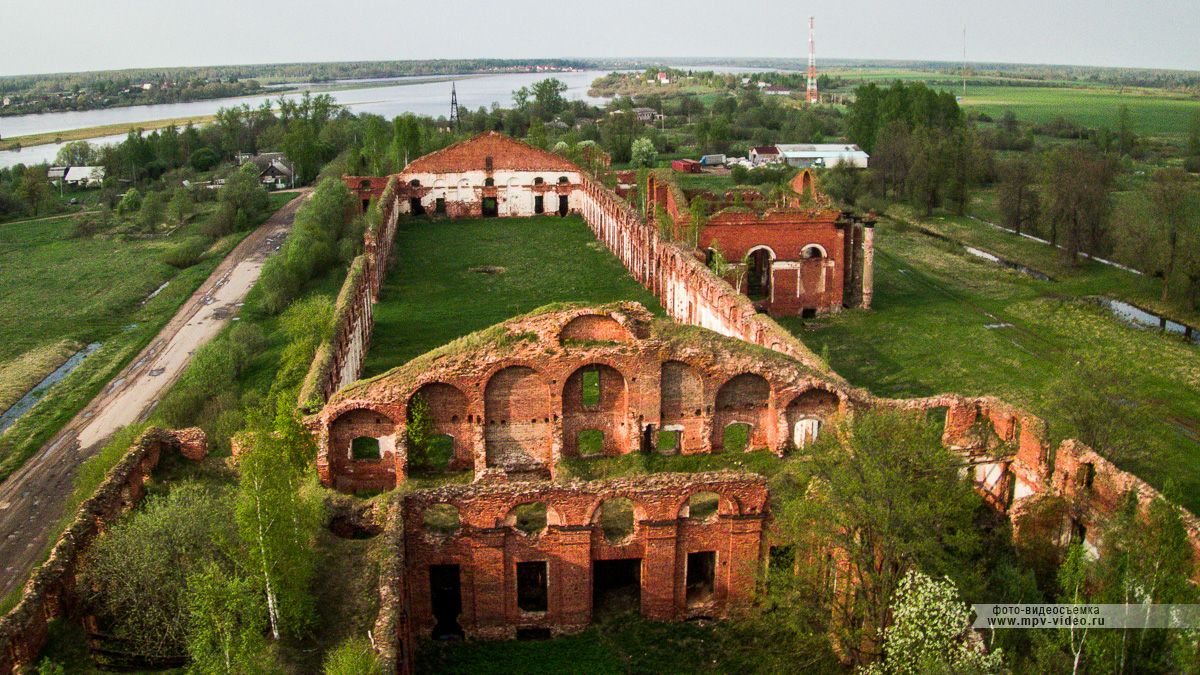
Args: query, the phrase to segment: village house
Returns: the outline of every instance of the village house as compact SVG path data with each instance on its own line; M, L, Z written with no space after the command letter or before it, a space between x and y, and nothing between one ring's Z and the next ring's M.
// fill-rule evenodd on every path
M281 152L268 152L255 155L248 153L239 153L236 157L240 165L251 162L259 168L259 179L263 186L269 189L281 189L294 187L295 173L294 167Z

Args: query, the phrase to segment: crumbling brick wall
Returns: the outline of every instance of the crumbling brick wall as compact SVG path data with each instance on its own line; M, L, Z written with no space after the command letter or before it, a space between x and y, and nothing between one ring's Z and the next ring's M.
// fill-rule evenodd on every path
M72 521L55 543L46 561L36 569L25 585L17 605L0 619L0 675L17 672L33 664L48 638L48 626L54 620L69 614L76 602L76 571L83 554L91 544L111 523L138 504L145 494L145 484L165 450L175 450L192 460L202 459L207 454L207 443L202 430L193 428L178 431L150 428L138 438L119 462L108 473L94 494L80 505Z
M658 620L673 621L695 616L721 617L751 601L762 550L763 528L768 506L765 479L754 474L726 473L669 474L575 484L537 483L479 484L420 491L397 498L403 505L403 533L408 597L413 633L427 635L437 622L431 596L430 566L455 564L459 573L461 614L456 619L468 638L513 638L518 629L543 628L555 634L580 630L592 620L593 560L639 559L641 615ZM546 610L524 612L518 605L517 564L528 561L548 562ZM608 542L598 521L602 503L612 499L628 499L634 503L635 526L630 537ZM715 558L712 595L689 603L686 586L688 553L713 551ZM548 513L544 531L529 535L515 527L513 512L516 506L543 503ZM459 527L452 532L425 527L425 511L438 504L448 504L459 514ZM707 520L692 518L686 508L690 495L713 492L720 497L716 515Z
M407 476L406 433L413 396L420 391L428 404L435 430L454 438L456 467L503 476L530 472L551 476L562 458L579 456L582 433L603 433L600 454L612 456L647 450L692 454L724 451L726 430L733 424L750 425L749 449L765 448L781 454L798 438L796 430L803 419L823 423L866 395L781 354L652 317L641 305L626 303L601 307L577 307L528 315L486 330L486 338L468 340L417 359L372 380L345 388L307 422L318 440L318 470L323 483L343 490L392 488ZM359 434L379 439L384 458L364 463L350 458L350 444ZM659 431L680 432L676 443L662 446ZM585 378L593 376L595 401L585 396Z

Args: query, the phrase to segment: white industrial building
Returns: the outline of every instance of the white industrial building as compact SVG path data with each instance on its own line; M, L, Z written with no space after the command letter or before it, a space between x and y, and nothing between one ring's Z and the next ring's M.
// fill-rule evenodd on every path
M842 162L856 168L868 168L869 155L856 145L848 144L777 144L776 147L783 161L795 167L822 167L831 168Z

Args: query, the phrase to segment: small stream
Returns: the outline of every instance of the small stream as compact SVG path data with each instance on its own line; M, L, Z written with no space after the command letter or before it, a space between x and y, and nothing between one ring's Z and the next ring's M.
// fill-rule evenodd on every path
M1114 316L1127 323L1136 327L1154 329L1179 335L1189 342L1200 345L1200 329L1170 320L1126 302L1106 297L1096 298L1100 304L1110 310Z
M0 416L0 433L2 433L18 419L44 397L49 388L67 376L82 363L85 358L100 348L101 343L95 342L88 345L71 356L61 365L47 376Z
M990 261L1008 269L1016 271L1038 280L1043 281L1053 281L1053 278L1042 272L1019 263L1005 259L988 252L964 244L963 247L968 254Z

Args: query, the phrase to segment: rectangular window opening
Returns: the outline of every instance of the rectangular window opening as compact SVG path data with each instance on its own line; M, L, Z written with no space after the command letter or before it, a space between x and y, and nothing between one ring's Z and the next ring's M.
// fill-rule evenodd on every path
M713 599L715 587L715 574L716 554L715 550L705 552L695 552L687 554L686 581L686 600L688 605L708 602Z
M548 564L545 560L534 562L519 562L516 567L517 577L517 602L519 610L527 612L545 612L548 608Z

